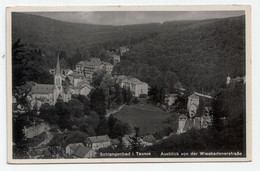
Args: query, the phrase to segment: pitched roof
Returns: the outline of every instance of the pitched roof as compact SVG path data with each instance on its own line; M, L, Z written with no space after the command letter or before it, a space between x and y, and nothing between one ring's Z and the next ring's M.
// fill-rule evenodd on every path
M155 137L152 135L147 135L143 138L143 142L144 141L152 143L155 143L156 141Z
M201 126L200 121L200 117L196 117L195 119L191 120L190 119L186 120L185 126L184 127L184 131L187 131L193 128L198 129L200 129Z
M84 86L87 85L90 89L91 85L90 87L90 82L83 80L81 82L80 80L77 84L77 86L81 87L79 86Z
M115 145L121 144L119 143L121 142L117 139L111 139L111 143Z
M76 90L80 90L86 87L89 89L93 89L93 88L90 84L89 86L90 83L83 81L85 82L79 82L77 86L70 85L70 89Z
M190 130L193 126L193 120L187 119L184 127L184 131L186 131Z
M194 92L194 94L200 97L204 97L207 98L212 99L213 97L209 95L205 95L200 93Z
M169 96L167 97L172 98L176 98L177 96L177 94L169 94Z
M91 143L98 143L110 141L109 137L106 135L102 135L104 136L95 136L87 138L89 139Z
M130 77L124 77L126 78L122 77L120 78L122 78L122 82L124 82L132 84L148 84L144 82L143 82L136 78Z
M81 143L76 143L74 144L69 144L68 146L73 152L74 154L79 147L83 147L85 146Z
M111 63L107 62L102 62L103 65L109 66L113 66Z
M172 132L172 133L169 134L169 137L174 136L176 134Z
M85 62L84 66L88 66L91 65L96 66L100 66L102 63L100 59L98 58L91 58L91 60L86 62Z
M120 81L126 78L127 77L123 75L119 75L115 77L117 78L116 79Z
M78 65L82 65L80 66L84 65L85 61L81 61L76 64Z
M201 121L200 117L197 117L193 120L196 120L194 122L194 126L192 126L196 129L200 129L201 126L200 121Z
M42 84L34 83L33 87L32 85L31 93L36 94L48 94L53 93L54 85L50 84Z
M111 53L110 55L114 58L120 58L120 55L119 55L115 53Z
M92 148L81 146L77 148L74 154L75 156L83 158L84 156L85 158L85 156L91 149Z
M179 119L187 119L187 116L185 114L181 114L180 116L179 114Z
M91 58L90 61L81 61L78 63L76 64L82 66L83 67L93 65L94 66L98 66L102 64L101 60L98 58Z
M190 100L190 98L199 99L199 96L195 94L193 94L188 97Z
M68 76L75 78L84 78L84 76L78 73L75 72L69 75Z

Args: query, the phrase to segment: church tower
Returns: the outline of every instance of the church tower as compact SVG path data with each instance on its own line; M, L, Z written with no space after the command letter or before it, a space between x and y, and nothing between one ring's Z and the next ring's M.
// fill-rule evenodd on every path
M54 82L55 86L56 86L60 89L62 86L62 80L61 71L59 59L59 55L58 55L56 67L55 71Z
M56 67L55 71L54 80L54 89L53 91L54 103L56 103L58 98L63 98L63 94L62 81L61 69L60 66L59 55L58 55Z

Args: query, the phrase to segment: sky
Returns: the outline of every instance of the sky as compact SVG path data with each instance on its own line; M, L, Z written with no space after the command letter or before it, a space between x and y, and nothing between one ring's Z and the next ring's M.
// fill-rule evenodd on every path
M81 23L89 24L106 25L130 25L134 24L157 23L162 23L166 21L187 20L199 20L217 18L222 18L238 16L245 15L244 11L155 11L115 11L111 11L107 12L103 11L102 12L97 12L39 12L29 13L32 14L42 16L54 19L68 22Z

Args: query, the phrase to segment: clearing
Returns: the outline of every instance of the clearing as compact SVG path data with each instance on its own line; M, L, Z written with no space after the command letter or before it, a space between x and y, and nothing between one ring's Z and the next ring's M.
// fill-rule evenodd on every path
M172 112L170 113L166 112L159 108L150 104L143 103L139 103L139 104L132 106L127 105L121 108L121 110L113 115L116 118L124 122L129 124L132 128L135 127L139 127L141 130L141 134L143 135L148 134L152 134L159 131L163 130L165 128L169 127L173 128L174 132L177 130L178 122L177 114Z

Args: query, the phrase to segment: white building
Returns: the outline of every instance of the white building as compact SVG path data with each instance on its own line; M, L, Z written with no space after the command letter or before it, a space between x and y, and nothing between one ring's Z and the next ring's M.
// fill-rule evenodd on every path
M190 96L188 98L187 110L190 118L195 117L197 113L197 110L200 104L200 99L212 99L212 97L208 95L206 95L199 93L195 92Z
M91 149L95 151L101 148L103 148L111 146L111 142L110 138L106 135L102 135L104 136L95 136L87 138L88 139L84 142L86 142L86 146L91 148Z
M119 76L116 78L116 82L120 85L121 88L129 88L133 95L133 96L138 97L142 94L146 94L147 96L148 92L148 84L139 80L135 78L123 76Z

